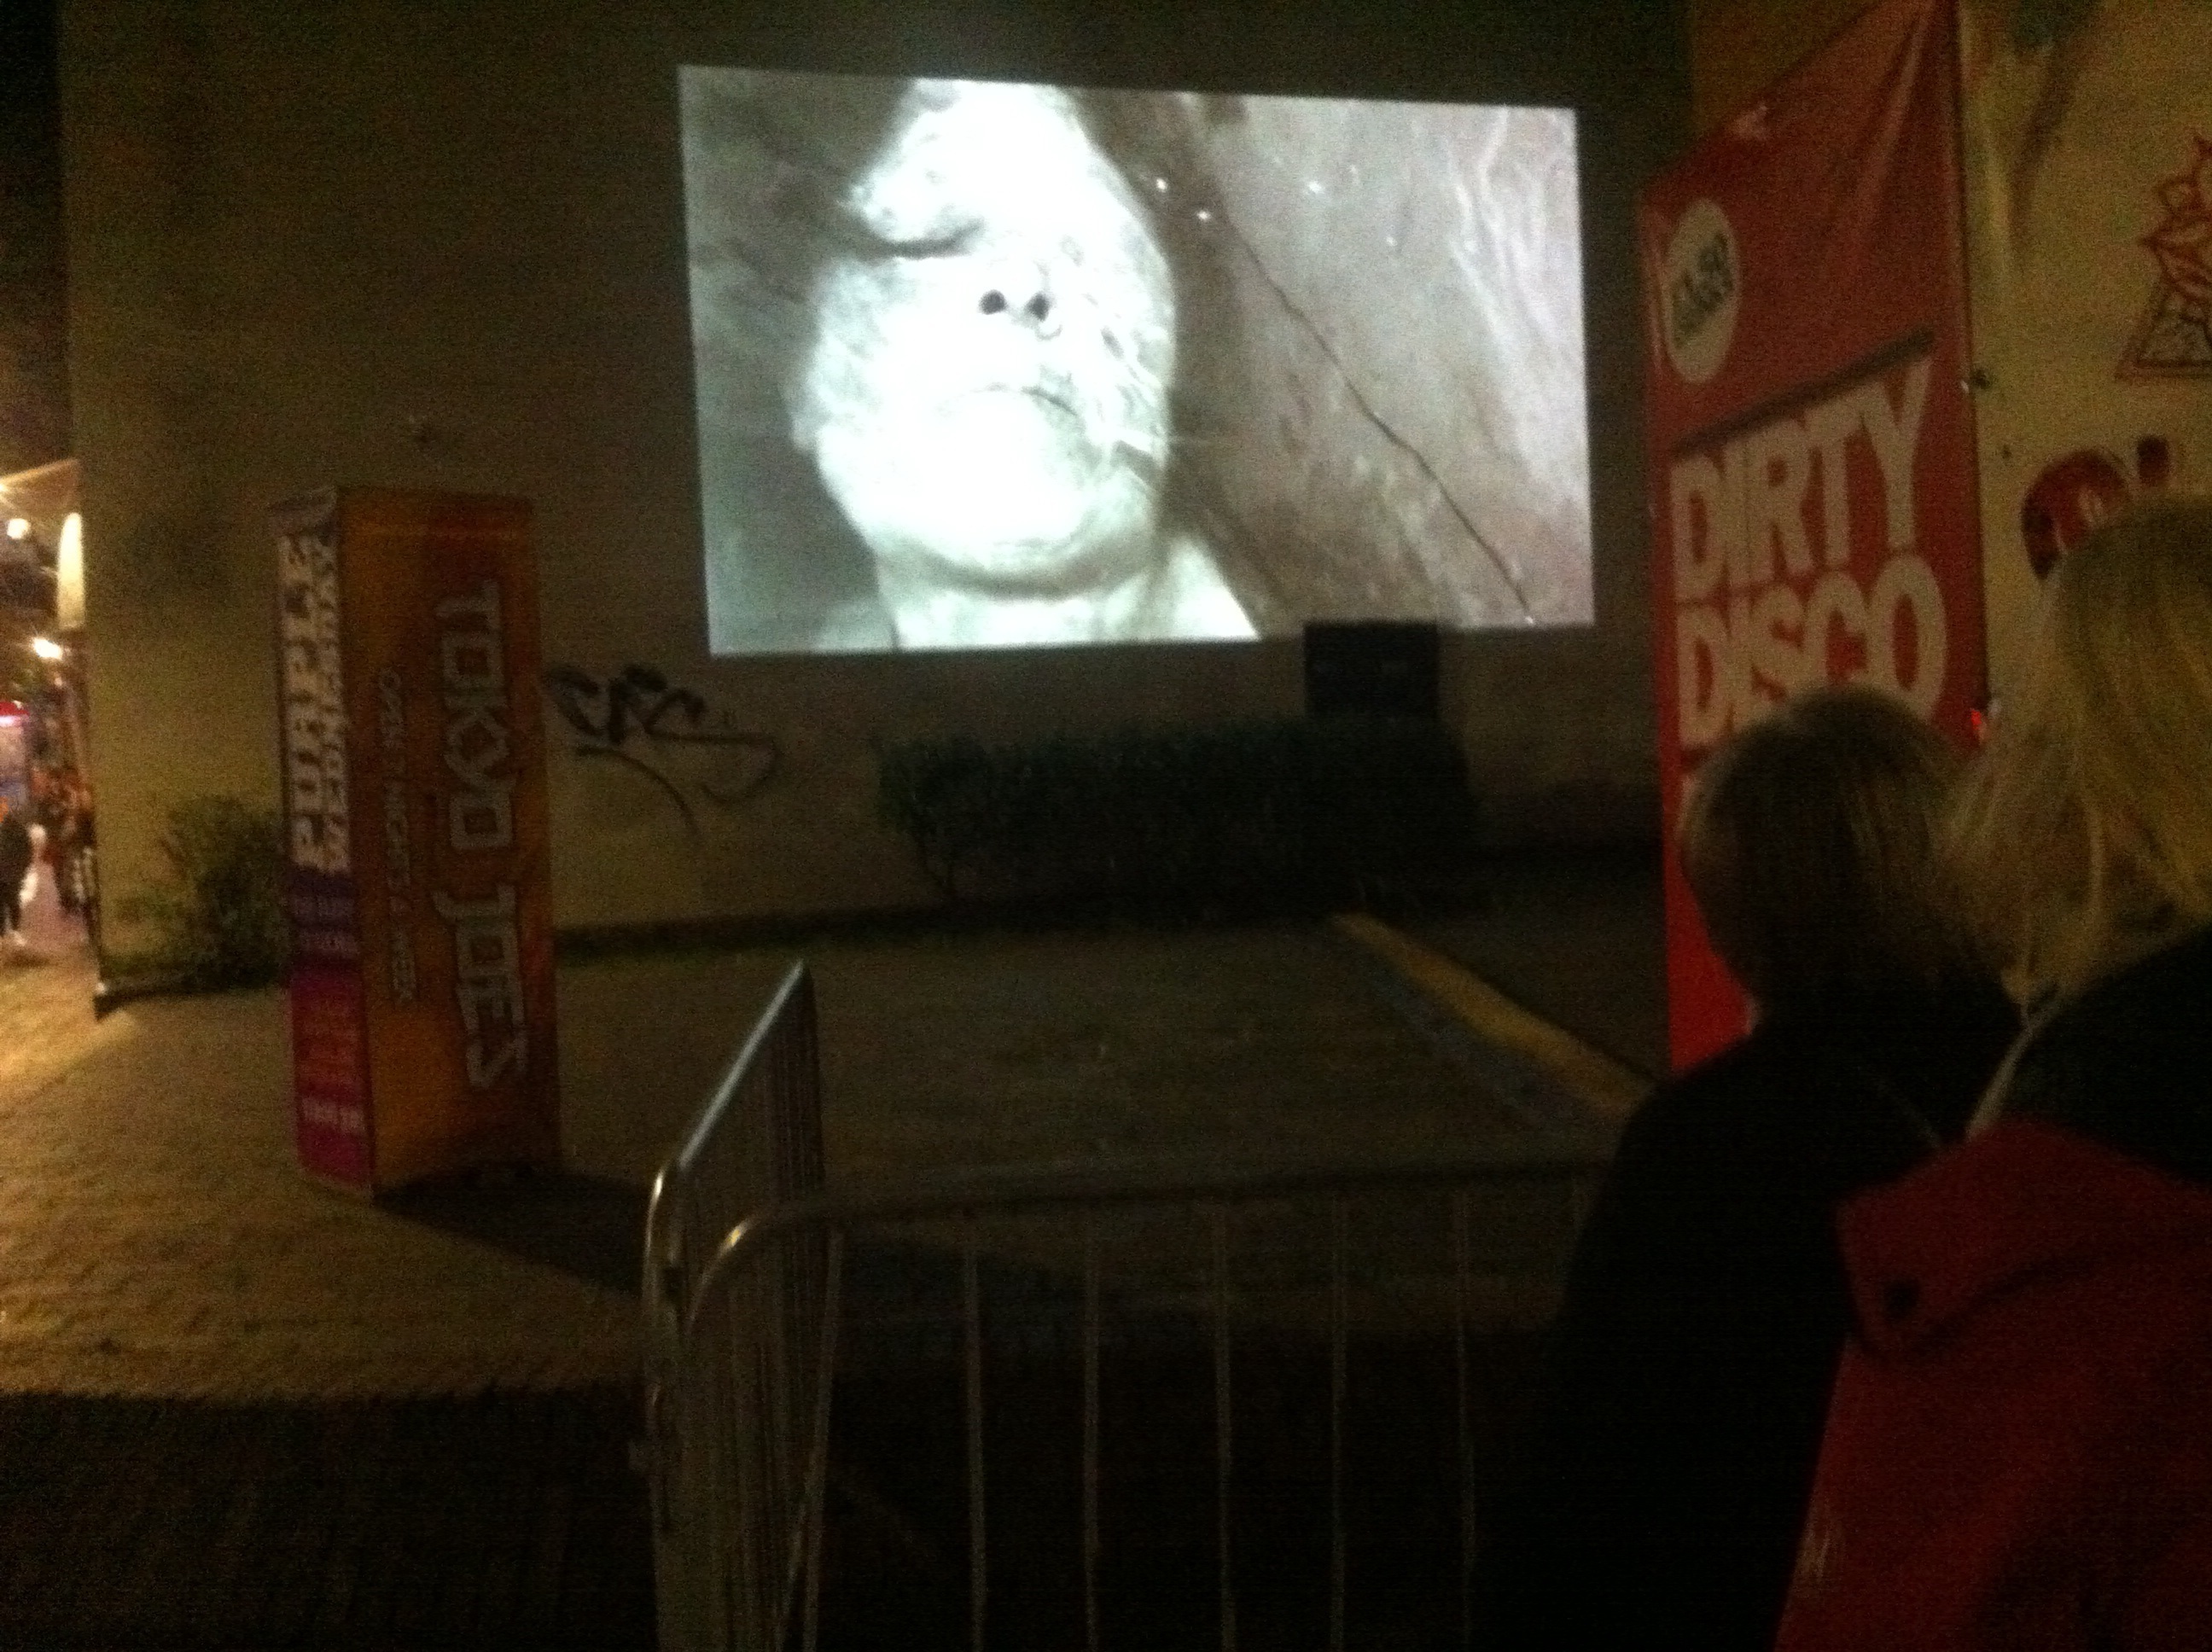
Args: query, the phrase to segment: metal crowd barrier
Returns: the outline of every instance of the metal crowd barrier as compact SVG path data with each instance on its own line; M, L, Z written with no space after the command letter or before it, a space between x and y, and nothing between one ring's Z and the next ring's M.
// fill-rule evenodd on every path
M939 1566L965 1619L937 1637L945 1644L1191 1645L1280 1643L1258 1612L1254 1558L1289 1523L1309 1536L1307 1629L1333 1652L1364 1637L1349 1614L1370 1555L1388 1551L1393 1493L1355 1487L1378 1424L1360 1421L1352 1394L1429 1359L1438 1409L1424 1495L1450 1504L1458 1640L1469 1637L1465 1588L1478 1517L1474 1343L1499 1328L1539 1327L1605 1152L1599 1145L1443 1163L1071 1165L975 1169L833 1190L819 1185L818 1096L793 1063L812 1057L811 1000L796 970L657 1188L647 1235L648 1401L657 1577L663 1652L781 1652L836 1641L837 1590L869 1588L882 1568L824 1555L839 1473L833 1424L877 1433L876 1471L898 1477L964 1557ZM1102 1582L1116 1565L1163 1600L1162 1559L1202 1552L1204 1605L1185 1589L1179 1631L1132 1628L1126 1602ZM881 1509L909 1550L931 1554L931 1540L866 1480L847 1449L845 1503ZM1029 1587L1019 1567L1057 1543L1043 1585ZM1002 1597L1049 1630L994 1623ZM916 1619L890 1625L902 1645L930 1643ZM1285 1468L1285 1440L1316 1461ZM1285 1376L1253 1388L1261 1365ZM772 1174L741 1163L760 1151Z
M743 1281L753 1339L702 1362L686 1330L726 1236L748 1216L819 1189L823 1177L817 1037L813 984L803 963L788 971L684 1142L655 1178L647 1210L643 1281L646 1420L661 1643L665 1646L766 1646L769 1625L750 1604L764 1597L774 1558L761 1548L762 1535L797 1518L803 1487L799 1430L817 1409L810 1356L823 1297L823 1258L816 1246L794 1245ZM726 1588L713 1581L724 1568L736 1574Z

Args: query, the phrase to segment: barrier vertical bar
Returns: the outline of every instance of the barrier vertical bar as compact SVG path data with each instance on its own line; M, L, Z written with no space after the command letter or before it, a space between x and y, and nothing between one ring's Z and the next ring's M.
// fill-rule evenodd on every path
M1471 1585L1476 1545L1474 1453L1469 1409L1469 1335L1471 1270L1469 1231L1471 1194L1466 1187L1455 1189L1451 1206L1451 1241L1455 1283L1453 1311L1455 1378L1455 1413L1458 1453L1461 1550L1458 1585L1462 1652L1468 1652L1473 1643Z
M1232 1464L1231 1406L1228 1278L1227 1206L1217 1204L1211 1206L1213 1274L1213 1351L1217 1433L1217 1535L1219 1601L1219 1642L1222 1652L1237 1652L1237 1628L1231 1564L1230 1491Z
M1330 1203L1330 1431L1329 1489L1331 1524L1329 1646L1332 1652L1344 1652L1346 1586L1346 1549L1343 1500L1344 1414L1346 1384L1346 1260L1348 1213L1346 1200L1338 1195Z
M1083 1279L1084 1298L1083 1360L1083 1565L1087 1652L1100 1652L1101 1643L1097 1587L1100 1546L1099 1501L1101 1284L1095 1208L1086 1207L1085 1214Z
M804 1652L817 1652L823 1531L825 1523L826 1475L836 1362L840 1330L843 1230L833 1228L829 1234L819 1335L812 1434L803 1524L806 1537L805 1576L802 1638Z
M985 1521L984 1453L979 1242L973 1212L969 1213L963 1233L963 1312L965 1342L965 1396L969 1498L970 1598L970 1634L972 1652L983 1652L987 1608L988 1557Z

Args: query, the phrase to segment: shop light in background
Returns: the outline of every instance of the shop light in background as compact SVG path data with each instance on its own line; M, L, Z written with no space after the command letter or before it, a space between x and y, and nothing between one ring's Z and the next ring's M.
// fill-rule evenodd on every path
M21 610L23 620L63 641L85 625L81 522L77 515L77 463L66 458L0 477L0 607ZM23 641L20 629L14 629L16 641Z
M56 561L56 624L64 633L82 629L86 622L82 514L71 510L64 519L60 530Z
M40 659L51 662L58 662L64 657L65 650L60 643L44 636L33 637L30 644L32 650Z

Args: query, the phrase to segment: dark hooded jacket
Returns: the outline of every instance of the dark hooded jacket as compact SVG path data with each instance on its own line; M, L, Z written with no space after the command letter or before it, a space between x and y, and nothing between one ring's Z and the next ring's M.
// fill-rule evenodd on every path
M0 889L10 888L21 883L30 867L33 855L33 842L21 810L10 806L3 820L0 818Z
M2138 1652L2212 1646L2212 930L2110 977L2033 1034L2016 1063L2001 1121L1910 1177L1848 1205L1841 1221L1859 1327L1840 1374L1779 1647L1790 1652L1878 1647L1969 1652Z
M1656 1090L1630 1121L1578 1244L1551 1340L1522 1470L1487 1517L1474 1585L1481 1645L1503 1652L1691 1645L1709 1652L1770 1648L1796 1549L1826 1406L1851 1313L1832 1219L1844 1196L1902 1175L1957 1138L2019 1025L2012 1006L1992 981L1941 993L1873 995L1766 1019L1740 1044Z

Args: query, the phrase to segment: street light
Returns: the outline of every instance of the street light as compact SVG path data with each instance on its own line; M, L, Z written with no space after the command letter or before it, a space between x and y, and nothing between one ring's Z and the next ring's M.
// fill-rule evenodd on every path
M60 643L44 636L33 637L30 645L33 653L41 659L51 662L59 661L64 657L65 650Z

